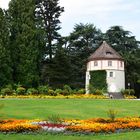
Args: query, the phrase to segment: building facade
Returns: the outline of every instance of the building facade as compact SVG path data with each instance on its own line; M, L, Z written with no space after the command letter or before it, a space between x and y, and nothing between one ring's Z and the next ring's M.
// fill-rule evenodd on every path
M109 93L112 92L119 92L123 89L125 89L125 76L124 65L124 61L122 57L121 57L119 53L118 53L104 41L103 41L102 45L88 58L87 66L86 77L86 93L90 93L89 92L88 88L90 84L90 71L104 70L106 71L106 75L107 89Z

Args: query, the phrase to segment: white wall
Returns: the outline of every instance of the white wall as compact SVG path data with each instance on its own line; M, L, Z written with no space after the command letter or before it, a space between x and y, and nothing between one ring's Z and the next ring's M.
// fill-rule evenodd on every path
M125 89L125 75L124 71L112 70L106 70L107 72L107 80L108 88L108 92L119 92L123 89ZM113 77L110 77L109 74L111 72L113 72Z
M87 65L87 71L98 70L114 69L117 70L124 70L124 62L120 60L97 60L98 66L94 66L94 62L96 61L89 61ZM112 66L108 66L108 61L112 61ZM122 62L122 67L121 65Z
M87 66L86 79L86 93L88 93L89 92L87 86L88 88L90 77L90 73L89 73L90 71L99 70L106 70L107 72L107 76L106 78L108 86L108 92L119 92L123 89L125 89L125 77L124 66L124 62L120 60L97 60L98 64L98 66L94 66L94 61L92 61L88 62ZM112 61L112 66L108 66L108 61ZM109 73L112 72L113 72L113 77L109 77ZM121 65L122 62L122 67Z

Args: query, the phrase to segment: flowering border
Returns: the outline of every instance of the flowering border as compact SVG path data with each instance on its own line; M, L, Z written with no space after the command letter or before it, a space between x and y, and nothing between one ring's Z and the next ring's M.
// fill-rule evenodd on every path
M30 132L34 132L38 133L43 131L48 132L58 132L70 134L70 132L73 133L81 133L85 134L98 133L116 133L124 131L136 130L140 130L140 118L138 117L132 118L129 117L125 118L118 118L113 121L110 119L96 118L84 120L73 120L75 119L69 120L65 120L67 119L62 120L61 123L56 123L56 124L52 122L40 120L14 120L16 119L4 120L0 121L0 132L9 133L13 132L17 133Z

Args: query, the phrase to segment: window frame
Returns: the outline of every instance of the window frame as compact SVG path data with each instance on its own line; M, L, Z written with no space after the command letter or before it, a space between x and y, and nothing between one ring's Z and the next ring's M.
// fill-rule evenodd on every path
M120 67L123 67L123 63L124 62L120 61Z
M95 67L98 66L98 61L94 61L94 65Z
M112 61L110 59L108 62L108 66L111 67L112 65Z
M112 77L110 78L114 77L114 72L110 71L109 73L109 77Z

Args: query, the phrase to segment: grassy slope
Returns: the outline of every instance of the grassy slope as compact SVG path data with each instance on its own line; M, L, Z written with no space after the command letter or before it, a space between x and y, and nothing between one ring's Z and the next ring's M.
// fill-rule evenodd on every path
M38 118L45 119L50 115L54 114L58 114L63 118L71 118L84 119L96 117L107 117L107 115L106 111L111 108L113 108L119 111L118 116L118 117L131 116L140 116L140 111L139 107L140 105L140 101L132 100L104 100L82 99L47 99L49 100L43 99L42 100L36 99L26 99L22 100L18 99L9 99L5 100L0 100L0 104L4 104L4 108L1 110L1 114L6 118L28 119L36 119ZM103 136L104 135L94 136L64 136L58 135L60 136L52 135L22 135L16 134L10 135L6 135L0 134L0 140L6 140L4 139L15 140L31 140L29 139L36 140L67 140L93 140L91 139L98 140L118 140L116 139L123 140L137 140L140 136L140 132L128 132L130 133L114 134Z

